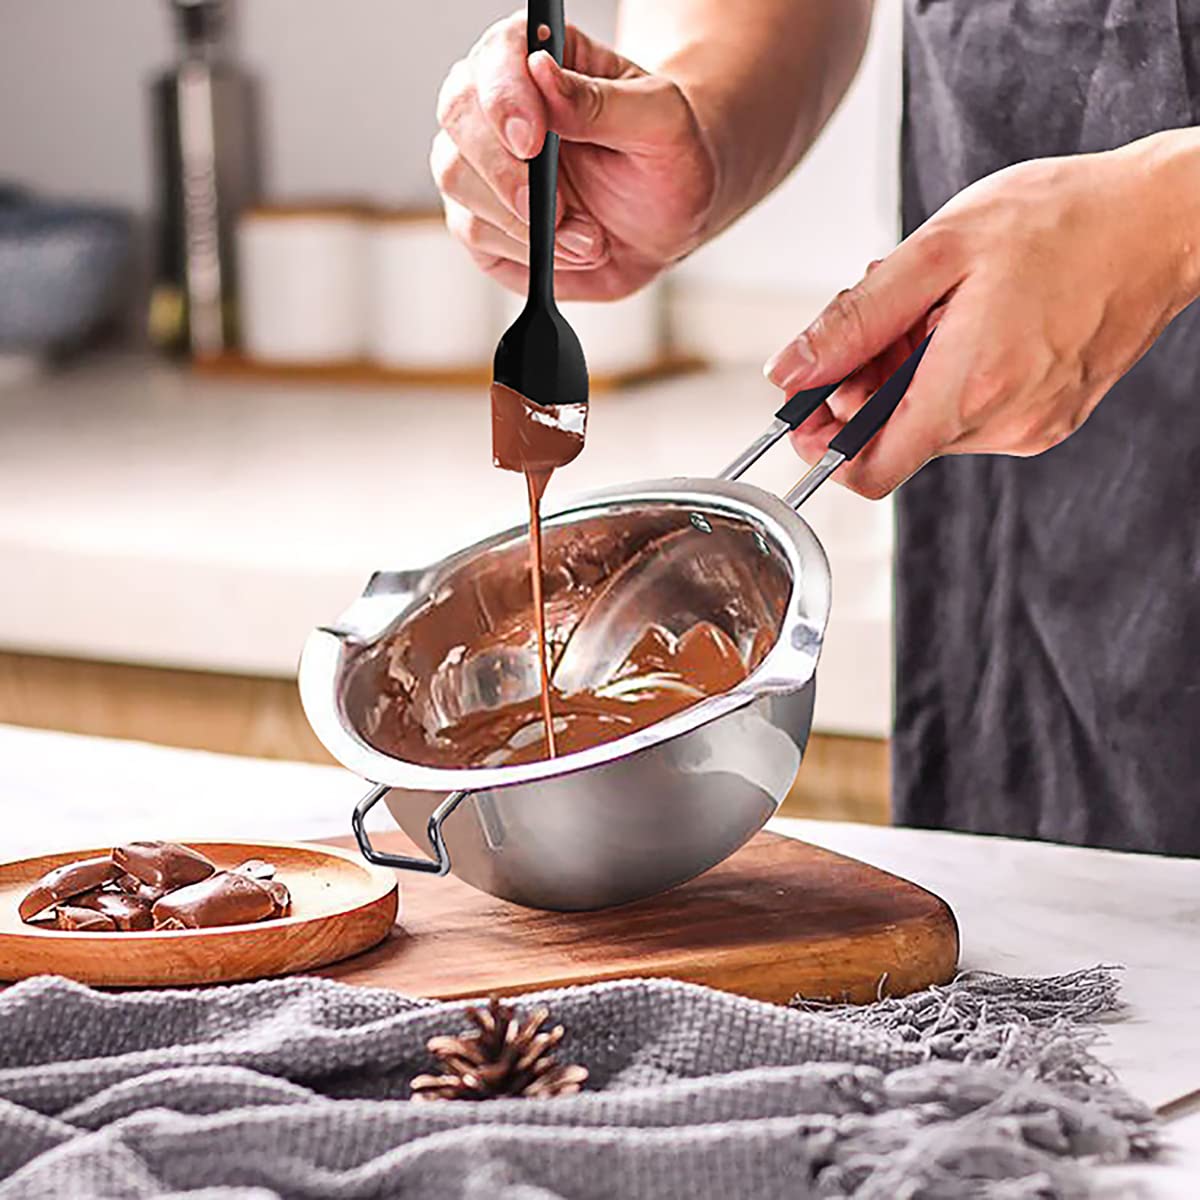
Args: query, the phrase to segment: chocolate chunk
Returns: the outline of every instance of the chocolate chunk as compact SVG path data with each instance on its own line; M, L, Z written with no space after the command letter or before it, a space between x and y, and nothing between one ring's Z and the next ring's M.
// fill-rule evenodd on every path
M119 876L111 886L126 894L140 898L151 905L165 894L167 889L146 884L133 875L127 873Z
M233 868L235 872L247 875L259 881L264 881L273 879L277 870L274 865L261 859L250 859Z
M273 917L281 917L290 915L291 909L291 898L289 890L281 881L275 880L263 881L263 885L271 896L274 906Z
M207 928L256 922L276 915L276 901L267 887L247 875L234 872L220 872L201 881L169 893L153 905L153 918L156 926L161 928L168 919L174 918L188 928Z
M112 857L114 862L122 871L132 875L148 886L168 891L193 884L211 876L216 870L214 864L203 855L189 847L174 843L155 841L135 841L115 848Z
M114 931L117 927L113 919L105 913L88 908L71 905L59 905L55 911L57 929L72 931L107 932Z
M79 907L96 911L108 917L116 928L123 931L142 931L153 929L152 904L148 901L121 891L104 889L86 895L77 901Z
M117 875L119 871L110 857L94 857L65 864L45 874L20 902L18 912L23 921L29 922L51 906L97 888Z

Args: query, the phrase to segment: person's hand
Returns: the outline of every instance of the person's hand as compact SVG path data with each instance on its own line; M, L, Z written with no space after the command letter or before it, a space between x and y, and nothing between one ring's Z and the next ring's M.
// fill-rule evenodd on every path
M791 437L800 457L812 464L873 389L895 370L930 328L938 329L904 400L879 435L836 478L871 499L886 495L936 455L966 452L1035 456L1064 440L1086 420L1110 387L1144 354L1171 319L1200 292L1196 230L1197 138L1189 132L1159 135L1109 153L1028 162L1002 171L964 190L881 262L872 264L862 282L835 298L810 327L766 364L768 378L788 393L831 382L862 369Z
M527 288L529 206L526 161L540 152L548 128L562 135L555 282L562 298L612 299L631 293L697 246L704 236L716 186L715 163L684 92L669 79L650 74L571 27L567 28L563 70L545 50L528 56L524 11L493 25L447 76L438 101L439 131L431 151L431 168L443 199L448 227L486 272L516 292Z

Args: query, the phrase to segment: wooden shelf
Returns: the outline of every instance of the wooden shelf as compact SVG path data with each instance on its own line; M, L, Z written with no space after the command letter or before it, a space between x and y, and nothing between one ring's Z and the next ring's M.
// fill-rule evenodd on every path
M359 387L407 387L486 388L492 381L492 367L487 364L441 369L404 369L384 366L364 360L311 364L266 363L237 354L194 360L191 367L196 373L212 377L253 378L271 381L343 385ZM696 372L707 369L707 362L697 355L670 355L651 365L611 374L597 373L590 377L591 391L603 393Z
M139 666L25 654L0 652L0 723L127 739L257 757L330 764L334 761L317 740L305 719L294 680ZM781 811L782 815L886 824L889 811L888 744L881 740L813 734L800 773Z

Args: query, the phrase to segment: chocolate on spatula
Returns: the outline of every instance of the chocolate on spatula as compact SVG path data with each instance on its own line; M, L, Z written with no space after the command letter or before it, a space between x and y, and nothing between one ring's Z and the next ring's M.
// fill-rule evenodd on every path
M114 848L112 858L117 867L151 887L168 891L196 883L212 875L217 869L208 858L189 847L175 843L156 841L136 841Z
M100 887L120 873L110 857L100 856L65 864L45 874L20 902L18 912L23 921L29 922L50 907Z
M153 917L156 928L163 928L171 921L176 921L186 928L207 928L257 922L280 914L276 897L267 886L244 873L226 871L217 873L201 881L171 892L154 904Z
M493 383L491 391L493 447L493 461L496 466L506 470L549 476L552 471L572 461L583 450L586 421L586 406L577 404L557 405L538 404L503 384Z

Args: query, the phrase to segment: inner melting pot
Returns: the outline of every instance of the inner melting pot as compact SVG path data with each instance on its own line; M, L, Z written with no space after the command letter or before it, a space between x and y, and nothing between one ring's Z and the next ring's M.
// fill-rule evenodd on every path
M542 579L554 733L559 755L608 742L649 725L736 685L759 664L778 638L792 584L784 556L756 529L739 519L667 503L621 506L553 522L543 530ZM348 673L342 704L357 733L374 748L408 762L440 767L493 767L531 762L548 757L533 591L525 536L518 536L459 565L385 637L361 653ZM589 657L596 667L583 687L559 690L557 673L570 636L589 607L609 589L617 589L618 604L606 603L604 625L592 655L595 626L589 630Z

